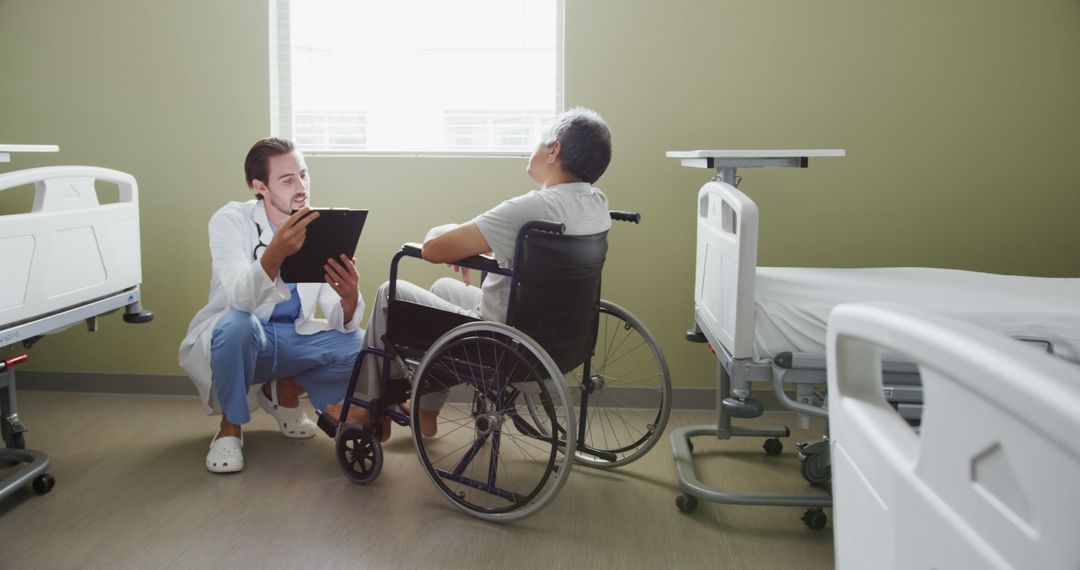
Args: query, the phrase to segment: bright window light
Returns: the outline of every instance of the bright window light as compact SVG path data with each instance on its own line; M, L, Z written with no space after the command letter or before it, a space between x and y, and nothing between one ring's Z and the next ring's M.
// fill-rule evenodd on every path
M271 0L271 132L290 139L308 153L503 154L528 154L562 106L562 0Z

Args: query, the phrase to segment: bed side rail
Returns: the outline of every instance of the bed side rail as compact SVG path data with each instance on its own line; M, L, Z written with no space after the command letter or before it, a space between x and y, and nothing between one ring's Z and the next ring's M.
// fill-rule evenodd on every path
M21 170L0 174L0 191L31 184L35 185L35 192L32 213L63 211L99 207L97 193L94 184L96 180L115 184L119 187L119 202L137 205L138 195L137 183L132 175L112 169L87 166L50 166Z
M1080 553L1072 527L1076 502L1070 493L1080 475L1080 441L1073 436L1080 428L1080 368L1034 347L965 323L897 305L877 304L838 305L829 318L827 352L837 560L839 568L910 567L1003 567L1072 568ZM881 354L896 354L919 364L926 395L920 433L913 431L885 400L882 391ZM950 548L934 549L905 548L926 536Z
M746 195L727 183L712 181L702 186L698 196L695 301L698 325L707 327L711 333L736 359L752 357L753 339L753 316L755 293L756 264L759 212L756 204Z
M141 283L141 257L137 183L131 175L111 169L86 166L51 166L0 173L0 191L33 184L35 189L32 211L0 215L0 248L4 253L4 274L0 284L0 325L18 323L72 308L134 288ZM117 203L101 204L95 186L96 180L114 184L119 188ZM142 314L141 309L135 306L135 313Z

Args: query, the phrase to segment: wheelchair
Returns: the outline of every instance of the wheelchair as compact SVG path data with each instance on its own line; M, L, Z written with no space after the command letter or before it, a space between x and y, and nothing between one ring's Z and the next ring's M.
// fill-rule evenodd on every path
M574 462L602 469L626 465L648 452L662 436L670 413L671 387L668 367L657 343L643 323L625 309L600 298L600 280L607 249L607 232L577 236L564 235L564 225L538 220L524 225L517 237L514 268L502 268L491 258L476 256L454 263L459 266L512 279L506 323L479 320L395 298L398 266L403 257L421 258L421 245L406 243L391 262L385 350L365 347L357 357L339 418L320 413L319 425L336 440L336 456L347 478L360 485L377 479L383 463L380 420L384 417L411 429L419 461L439 491L456 506L481 519L500 523L522 519L550 504L566 480ZM380 375L377 395L369 401L355 397L363 359L378 358ZM418 407L429 398L443 403L436 437L421 436ZM346 424L350 406L362 406L370 411L370 425ZM612 220L640 223L640 214L612 211ZM402 370L405 378L390 380L392 361ZM411 416L395 405L412 399Z

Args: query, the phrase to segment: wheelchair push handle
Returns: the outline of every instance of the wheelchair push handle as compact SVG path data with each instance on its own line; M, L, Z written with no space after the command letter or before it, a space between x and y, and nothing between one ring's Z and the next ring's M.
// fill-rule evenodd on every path
M613 210L609 212L612 220L619 221L632 222L639 225L641 218L641 214L636 212L620 211Z
M552 222L544 220L536 220L525 223L519 231L519 237L531 230L536 230L554 234L561 235L565 233L565 224L561 223Z

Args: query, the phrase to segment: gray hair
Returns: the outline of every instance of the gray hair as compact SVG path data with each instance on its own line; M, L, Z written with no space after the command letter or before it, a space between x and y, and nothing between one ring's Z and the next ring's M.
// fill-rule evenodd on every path
M610 162L612 154L610 130L600 115L594 111L580 107L575 107L558 116L542 142L546 145L552 145L557 141L561 144L560 161L562 169L580 179L591 184L597 181L605 172Z

